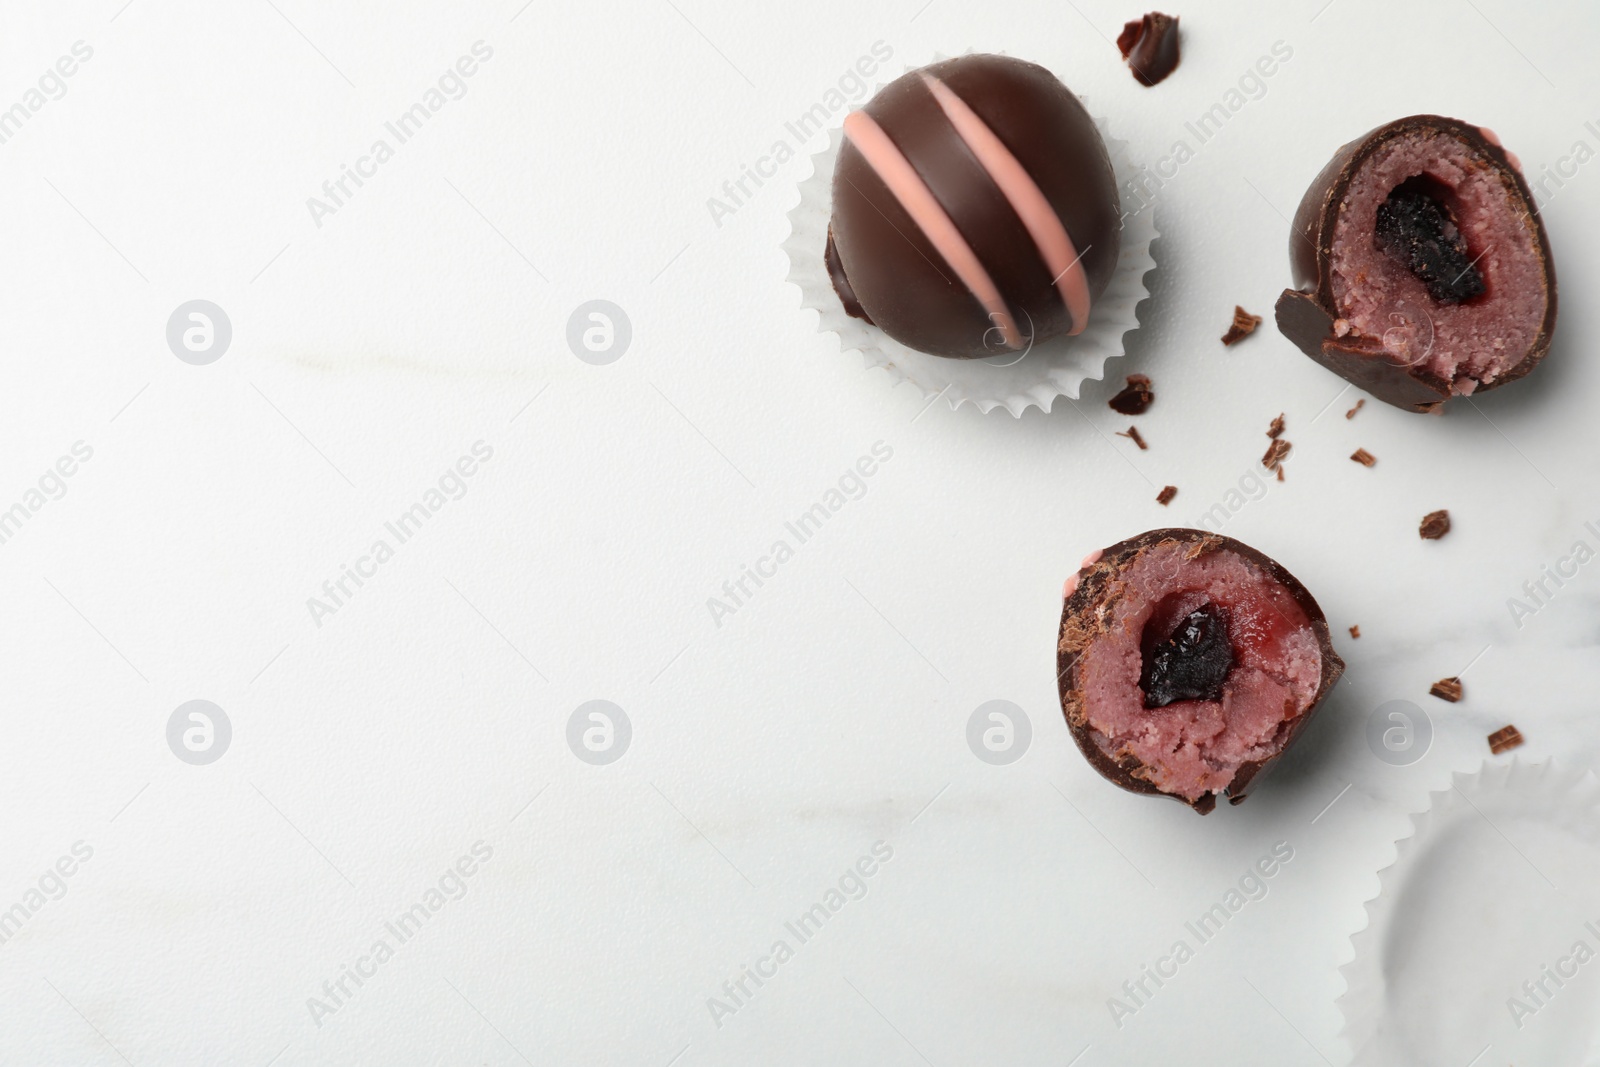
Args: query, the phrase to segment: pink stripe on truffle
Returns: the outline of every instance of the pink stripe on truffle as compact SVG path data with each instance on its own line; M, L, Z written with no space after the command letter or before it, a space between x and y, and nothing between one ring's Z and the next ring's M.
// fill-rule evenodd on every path
M1005 343L1011 349L1022 348L1022 338L1008 307L982 263L933 194L900 150L870 115L863 111L854 111L844 119L844 132L871 167L988 314L990 319L1000 330Z
M1053 278L1072 319L1071 335L1081 332L1087 324L1091 301L1087 277L1079 254L1062 222L1032 177L1000 139L964 101L938 79L924 73L923 80L966 145L998 187L1027 230Z
M1520 172L1524 171L1519 158L1513 153L1505 149L1500 138L1491 128L1479 126L1479 130L1485 139L1497 147L1501 147L1512 166Z
M1070 598L1076 590L1080 583L1082 571L1097 562L1103 554L1103 550L1096 549L1085 557L1080 565L1080 570L1063 582L1063 599Z

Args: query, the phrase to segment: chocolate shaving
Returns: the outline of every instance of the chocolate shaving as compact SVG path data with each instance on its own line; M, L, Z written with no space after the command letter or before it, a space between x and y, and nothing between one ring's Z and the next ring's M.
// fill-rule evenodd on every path
M1167 485L1161 490L1156 499L1158 503L1164 506L1168 505L1172 499L1176 496L1178 491L1176 487L1171 485Z
M1285 429L1285 415L1281 413L1272 420L1266 433L1272 440L1261 462L1265 468L1275 472L1278 481L1285 481L1285 476L1281 463L1289 454L1292 448L1291 443L1280 438Z
M1148 445L1140 434L1136 426L1130 426L1126 432L1118 431L1116 435L1128 437L1137 445L1140 450L1148 450Z
M1146 376L1141 374L1127 375L1127 385L1107 402L1113 410L1125 415L1136 416L1145 413L1153 401L1154 395L1151 389L1151 380Z
M1452 703L1460 701L1463 695L1462 683L1458 677L1447 677L1434 683L1430 689L1430 694L1434 696Z
M1361 635L1359 625L1353 625L1349 627L1349 632L1352 639L1359 639Z
M1345 417L1351 420L1357 412L1365 405L1365 398L1359 398L1356 404L1346 412Z
M1263 320L1261 316L1248 313L1240 306L1236 306L1233 321L1226 334L1222 336L1221 341L1225 346L1230 346L1253 333Z
M1350 459L1369 468L1374 467L1377 459L1363 448L1358 448L1350 457Z
M1451 528L1451 523L1448 511L1442 509L1430 513L1423 518L1419 527L1420 538L1435 540L1442 538Z
M1492 754L1498 755L1524 744L1524 739L1519 730L1513 725L1508 725L1488 736L1488 741Z
M1127 22L1116 43L1124 59L1128 61L1136 80L1146 87L1153 86L1168 77L1179 63L1180 55L1179 49L1178 18L1157 12L1151 12L1136 20Z

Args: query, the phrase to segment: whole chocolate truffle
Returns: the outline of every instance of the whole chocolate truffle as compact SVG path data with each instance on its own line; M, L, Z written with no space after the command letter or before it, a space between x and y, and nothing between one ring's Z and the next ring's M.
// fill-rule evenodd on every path
M1063 711L1075 741L1092 766L1108 780L1135 793L1173 796L1203 815L1214 809L1219 793L1239 804L1257 773L1282 754L1344 671L1324 616L1312 595L1277 562L1232 538L1191 529L1156 529L1091 555L1067 585L1058 643L1058 684Z
M977 358L1024 350L1036 340L1080 332L1113 273L1120 249L1120 210L1113 171L1100 135L1081 103L1052 73L1037 65L998 55L975 54L936 63L896 79L847 119L833 181L833 207L826 261L845 308L910 347L939 356Z
M1310 357L1387 403L1414 411L1434 412L1448 399L1498 386L1527 374L1548 352L1556 318L1556 280L1547 234L1517 163L1491 131L1449 118L1421 114L1391 122L1344 146L1323 169L1300 202L1289 241L1295 288L1285 290L1275 306L1278 328Z

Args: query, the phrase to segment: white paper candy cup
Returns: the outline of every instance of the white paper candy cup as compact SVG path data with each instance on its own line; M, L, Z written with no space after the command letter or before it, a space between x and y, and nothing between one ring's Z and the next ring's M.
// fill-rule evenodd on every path
M1355 959L1343 969L1349 987L1340 1002L1354 1063L1360 1067L1456 1067L1498 1065L1600 1065L1600 783L1592 773L1514 761L1455 776L1452 789L1434 795L1430 809L1413 817L1414 834L1398 842L1395 862L1380 873L1380 894L1367 904L1368 926L1353 937Z
M1056 338L1036 344L1024 354L1009 353L986 359L966 360L928 355L898 343L878 328L846 314L823 261L830 219L832 175L843 137L842 127L833 129L827 149L812 155L813 173L799 184L800 202L789 214L791 233L782 245L790 260L789 280L802 290L802 306L819 312L819 330L838 334L842 348L859 352L868 368L882 367L893 382L910 381L927 396L945 395L953 408L970 402L986 413L1002 406L1017 418L1031 405L1048 412L1057 396L1078 397L1082 381L1102 378L1106 360L1124 354L1123 334L1138 328L1137 305L1150 295L1143 277L1156 266L1149 249L1157 235L1152 209L1124 218L1119 259L1105 293L1093 303L1088 327L1077 336ZM1112 137L1104 119L1094 119L1105 142L1119 189L1135 174L1125 143Z

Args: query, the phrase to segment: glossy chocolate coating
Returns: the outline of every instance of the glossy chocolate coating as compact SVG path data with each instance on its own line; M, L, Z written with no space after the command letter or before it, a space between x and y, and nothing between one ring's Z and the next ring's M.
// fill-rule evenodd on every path
M1033 236L999 184L961 136L923 78L937 78L975 113L1025 170L1069 235L1092 300L1105 291L1120 252L1120 209L1113 172L1099 133L1081 103L1052 73L1037 65L997 55L969 55L910 72L882 89L863 109L902 153L993 281L1026 343L1071 331L1073 320ZM847 309L912 348L942 356L977 359L1011 351L999 337L992 317L848 135L835 168L828 256L830 270Z
M1365 159L1393 138L1432 129L1461 140L1490 161L1533 222L1548 295L1543 326L1528 355L1491 383L1478 387L1480 393L1527 375L1548 353L1556 320L1557 294L1552 256L1543 222L1524 178L1500 145L1485 137L1480 127L1437 115L1417 115L1387 123L1342 146L1312 182L1297 209L1288 242L1295 289L1285 289L1276 304L1276 321L1281 332L1314 360L1387 403L1417 412L1434 412L1452 395L1450 382L1384 352L1375 339L1336 335L1334 323L1340 316L1332 290L1331 263L1335 226L1346 192Z

